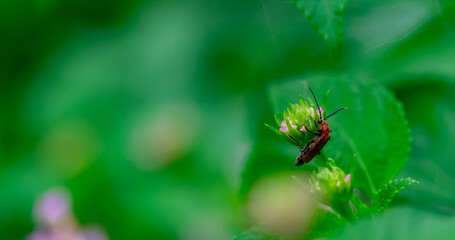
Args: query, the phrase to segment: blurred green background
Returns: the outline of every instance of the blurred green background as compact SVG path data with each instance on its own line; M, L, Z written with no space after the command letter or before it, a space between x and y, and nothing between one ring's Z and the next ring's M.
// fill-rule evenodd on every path
M399 194L396 202L442 215L455 215L455 151L451 148L455 142L455 2L441 0L365 1L349 0L344 12L344 40L341 61L333 61L326 46L295 6L288 0L147 1L143 0L90 1L86 0L2 0L0 4L0 77L2 84L0 118L0 235L4 239L22 239L35 229L32 211L37 198L46 191L56 186L66 187L72 195L74 215L82 225L96 223L105 230L110 239L228 239L248 228L249 224L244 214L243 206L251 183L275 169L292 170L295 157L283 155L269 146L279 139L262 123L274 121L267 94L267 85L290 77L314 73L328 73L351 77L357 81L379 82L394 92L403 103L411 128L413 138L411 156L401 175L416 178L422 182ZM264 169L258 169L258 176L242 175L252 156L264 160Z

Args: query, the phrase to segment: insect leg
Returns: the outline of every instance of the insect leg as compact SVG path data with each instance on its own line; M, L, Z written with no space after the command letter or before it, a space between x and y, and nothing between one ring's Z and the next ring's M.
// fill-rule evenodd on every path
M300 142L298 142L299 151L302 152L303 152L303 150L300 145Z
M309 127L306 127L306 130L309 132L318 136L322 133L319 132L312 132L312 131L307 128Z
M300 145L300 142L298 140L291 136L289 136L290 138L297 142L300 152L304 151L303 150Z

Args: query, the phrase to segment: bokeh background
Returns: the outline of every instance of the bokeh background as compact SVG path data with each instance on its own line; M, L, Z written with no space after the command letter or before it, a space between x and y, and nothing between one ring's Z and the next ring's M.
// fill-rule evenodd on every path
M250 227L244 208L251 183L262 176L243 175L251 156L264 159L264 169L257 171L266 176L273 165L280 169L291 169L295 157L283 157L267 146L278 138L263 123L274 121L267 95L267 85L298 75L329 72L351 77L355 80L382 83L402 101L412 130L412 149L410 159L401 175L414 177L422 182L400 194L397 203L443 215L455 215L455 170L453 145L455 141L455 5L452 1L438 0L363 1L349 0L344 12L344 43L340 61L335 61L318 35L290 1L280 0L153 1L139 0L94 1L82 0L1 0L0 6L0 78L2 83L0 117L0 236L4 239L22 239L40 227L35 208L43 194L56 187L69 196L74 220L81 226L95 226L112 239L229 239Z

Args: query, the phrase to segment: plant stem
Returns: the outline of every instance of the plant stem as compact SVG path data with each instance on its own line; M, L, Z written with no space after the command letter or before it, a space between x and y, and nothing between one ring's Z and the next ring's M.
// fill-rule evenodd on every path
M339 202L333 205L333 210L335 211L350 222L354 221L357 219L354 212L351 207L349 203L350 202Z

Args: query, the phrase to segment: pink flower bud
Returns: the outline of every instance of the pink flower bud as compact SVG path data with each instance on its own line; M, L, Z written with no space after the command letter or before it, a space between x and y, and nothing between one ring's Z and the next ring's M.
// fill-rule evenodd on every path
M286 127L281 127L279 130L282 132L288 132L288 128Z
M323 107L319 107L318 111L321 116L324 112L325 111L321 108Z

